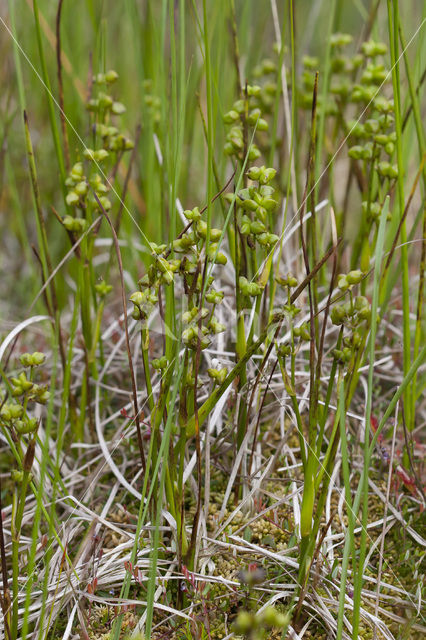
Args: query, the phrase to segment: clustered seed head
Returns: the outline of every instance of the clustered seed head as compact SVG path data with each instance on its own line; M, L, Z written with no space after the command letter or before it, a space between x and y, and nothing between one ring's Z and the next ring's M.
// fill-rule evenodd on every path
M244 97L234 102L233 106L223 117L225 124L231 127L227 135L224 150L227 155L232 156L242 161L244 160L245 153L247 153L249 161L253 161L260 157L261 152L257 143L253 142L245 150L244 135L244 128L250 128L249 136L251 140L254 130L258 136L263 132L267 132L269 128L267 120L263 117L264 113L269 110L272 105L277 89L276 83L266 82L263 86L255 85L247 85ZM268 62L266 69L271 68Z
M172 242L170 247L150 243L152 261L147 272L139 281L139 291L133 293L130 298L134 305L133 317L144 322L144 327L148 328L148 319L153 307L158 301L160 287L179 281L187 297L187 311L182 312L182 342L190 350L205 349L210 346L214 336L224 331L226 327L215 317L214 312L217 305L221 304L225 294L213 288L214 276L203 277L202 265L205 259L211 264L226 265L227 258L219 249L219 243L223 234L222 229L208 227L198 207L183 212L191 227L183 235ZM155 360L155 369L164 369L166 361L160 358ZM218 376L212 375L212 379L219 380L224 374ZM198 303L203 296L203 307ZM173 254L178 254L180 258L174 258Z
M275 607L270 605L261 612L257 613L244 610L240 610L234 624L235 633L248 636L253 640L262 640L268 638L272 628L282 629L290 623L290 616L281 612Z
M278 203L274 196L276 191L269 183L275 178L276 170L272 168L253 166L246 173L249 180L254 181L251 185L239 191L236 195L236 203L241 216L240 227L240 232L247 240L247 247L254 251L257 245L264 248L268 252L279 241L279 237L270 231L269 227L270 215L276 210ZM248 282L245 277L241 277L239 281L241 292L246 296L255 296L260 295L262 288L258 284ZM226 198L231 203L234 196L227 193Z
M31 353L25 353L21 355L19 359L22 366L30 369L30 378L24 370L16 376L11 377L9 380L10 387L12 391L13 400L9 401L5 401L4 394L0 388L0 423L14 433L16 437L32 434L36 432L38 428L39 422L37 418L31 416L28 412L28 402L34 402L40 404L45 404L49 401L50 393L46 385L40 385L33 381L33 377L36 368L44 364L46 357L44 353L38 351Z
M117 160L117 155L133 148L133 142L127 137L115 126L111 124L111 118L122 115L126 110L122 103L113 100L111 96L99 90L96 98L89 100L86 108L94 114L93 131L98 148L85 148L82 154L88 165L86 172L83 162L79 161L74 164L65 182L68 189L66 200L67 206L76 210L74 215L66 215L63 219L63 223L66 229L76 235L80 235L85 231L87 224L85 213L88 207L94 210L98 210L102 207L106 212L111 209L111 202L107 195L110 188L99 171L102 166L102 173L106 174ZM99 73L92 79L96 88L104 88L116 82L118 75L115 71L111 70L105 73Z
M332 323L345 329L345 334L343 338L343 345L341 349L335 349L332 354L343 364L350 362L356 352L361 348L371 320L371 307L369 302L365 296L360 295L355 298L351 296L350 300L343 304L335 305L331 310L330 315ZM351 272L345 276L340 276L341 285L338 286L344 291L359 283L362 276L362 272ZM352 279L352 283L347 282Z
M157 96L152 93L153 84L151 79L147 79L143 81L144 97L144 103L146 107L147 111L148 119L152 124L153 128L157 128L161 121L161 99Z

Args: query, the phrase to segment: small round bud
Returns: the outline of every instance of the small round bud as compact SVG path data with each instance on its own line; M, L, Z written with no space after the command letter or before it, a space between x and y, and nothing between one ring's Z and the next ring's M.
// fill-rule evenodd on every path
M359 284L361 281L363 277L363 275L362 271L358 270L353 270L348 273L346 277L347 282L351 285Z
M119 102L114 102L111 109L112 113L116 115L121 115L126 112L126 108L123 104Z
M119 76L118 73L114 70L110 70L105 73L105 81L110 84L115 83Z
M235 626L237 633L246 634L250 632L253 627L255 622L253 614L246 611L240 611L235 622Z
M74 191L71 191L67 194L66 198L66 202L68 206L76 206L80 202L80 198L78 194Z
M11 473L12 481L16 483L16 484L20 484L23 480L24 475L23 472L24 471L14 469Z

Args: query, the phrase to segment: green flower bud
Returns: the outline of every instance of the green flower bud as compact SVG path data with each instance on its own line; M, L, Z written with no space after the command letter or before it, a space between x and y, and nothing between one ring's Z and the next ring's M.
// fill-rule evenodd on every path
M364 307L366 308L361 309L357 314L360 321L369 321L371 317L371 309L368 307Z
M223 332L226 330L226 326L218 321L213 315L209 323L209 327L213 333L215 335Z
M80 197L84 197L87 194L88 188L87 182L83 180L77 183L74 188L74 192Z
M243 209L246 210L255 211L258 207L258 205L255 200L254 200L250 198L246 198L242 199L243 198L238 197L238 202Z
M182 340L185 345L189 346L197 335L197 331L195 327L194 326L190 326L182 332Z
M342 33L335 33L331 35L330 42L332 48L338 48L346 46L351 43L353 39L351 35L350 34Z
M308 323L304 323L298 327L298 335L302 340L306 341L310 341L311 338Z
M351 136L355 138L362 138L360 139L367 137L364 126L360 123L354 120L349 120L347 124Z
M393 142L388 142L385 146L385 150L388 155L392 156L394 152L395 148L395 146Z
M397 164L393 165L388 162L384 161L378 163L377 168L379 174L385 177L389 177L391 179L396 179L398 176L398 169Z
M361 46L361 51L366 57L373 58L379 55L385 55L387 52L387 48L386 44L381 42L377 42L370 40L371 41L364 42Z
M355 349L359 349L361 345L362 341L362 338L359 332L358 331L354 331L352 338L352 344Z
M277 90L277 84L274 82L266 82L263 87L263 93L262 98L264 101L266 97L265 92L268 96L275 97Z
M226 265L227 261L227 259L225 255L221 252L218 252L215 259L215 263L224 266L222 265Z
M63 225L67 230L77 234L83 233L85 231L87 224L86 220L79 218L74 218L71 216L65 216L63 219Z
M130 300L134 305L138 306L142 306L145 300L145 296L143 292L138 291L134 293L130 296Z
M118 102L113 102L111 110L113 114L117 115L121 115L126 112L126 108L122 103Z
M249 179L255 181L259 180L263 167L259 167L253 166L247 171L247 175Z
M276 73L277 69L277 66L274 61L273 61L269 59L265 59L262 63L262 71L264 75L272 74Z
M167 285L171 285L172 284L174 280L174 276L173 272L169 270L169 271L161 273L161 275L160 277L162 282Z
M262 114L260 109L259 108L255 108L250 112L248 116L248 120L249 124L254 125L256 125L260 119Z
M389 100L385 98L382 96L377 96L374 100L374 107L381 113L386 114L392 112L394 109L394 105L393 100Z
M352 355L352 351L350 347L344 347L342 350L342 360L345 362L349 362L351 359Z
M197 222L202 219L201 218L201 214L198 207L193 208L195 209L190 210L186 210L183 212L186 219L190 221Z
M32 389L34 383L26 378L26 374L23 372L17 377L10 378L14 388L13 393L14 397L15 396L21 395L28 391Z
M359 145L355 145L348 150L348 154L350 158L357 160L362 159L363 155L364 148L363 147Z
M228 136L229 140L236 139L234 140L239 140L243 143L243 133L241 125L234 125L230 130Z
M32 354L26 353L21 355L20 358L21 364L25 367L32 366L38 366L42 365L45 361L46 357L44 353L40 352L33 352Z
M341 274L338 276L337 283L338 288L342 290L342 291L346 291L349 287L349 282L348 284L347 278L345 274Z
M262 207L268 211L274 211L276 208L278 204L273 198L264 198L262 201Z
M68 206L77 206L80 201L79 195L74 191L70 191L67 195L66 198L66 202Z
M21 435L32 433L36 431L38 427L38 422L36 418L25 418L27 419L17 421L14 426L16 431Z
M250 225L250 231L255 235L262 233L266 231L265 225L261 222L258 220L254 220Z
M251 227L252 224L249 217L245 215L242 217L241 230L242 235L248 235L252 232Z
M331 68L333 73L339 73L344 71L346 67L346 63L347 61L345 57L343 56L337 56L331 59Z
M78 162L73 165L70 174L73 180L78 181L82 178L84 174L83 169L83 164L82 162Z
M93 154L93 158L96 162L100 163L101 162L109 157L109 154L107 150L103 149L98 149L100 150L96 150Z
M255 144L253 144L249 146L248 157L250 161L253 161L260 157L261 154L260 151Z
M366 131L373 133L377 133L379 131L380 127L379 123L377 120L373 119L368 119L365 123L365 127Z
M354 307L356 311L359 311L366 308L370 309L370 305L367 298L364 296L357 296L355 299L354 303Z
M8 422L11 421L12 418L10 410L8 405L3 405L3 406L0 410L0 419L4 421L4 422Z
M235 628L237 633L243 634L247 634L254 628L255 624L255 620L254 615L246 611L239 611L237 618L235 622Z
M260 178L260 183L264 185L269 184L267 183L274 179L277 174L276 170L271 167L267 168L269 169L264 169ZM262 190L262 193L264 193L264 190Z
M289 616L277 611L274 606L268 606L262 613L261 618L262 622L266 625L270 627L282 628L288 624L290 620Z
M105 73L105 81L110 84L115 83L119 76L118 73L114 70L110 70Z
M227 376L228 372L226 368L225 367L221 369L219 369L217 374L216 377L216 381L218 385L221 385L223 383Z
M275 235L277 234L269 233L268 236L268 245L275 245L279 240L279 236Z
M348 72L352 72L362 66L364 62L364 58L361 54L357 54L354 56L352 56L349 62L347 70Z
M333 82L330 88L331 93L335 95L337 95L343 98L345 98L349 95L351 87L350 83L348 81L344 80L340 80L337 82Z
M104 93L99 93L98 98L98 104L99 108L104 109L109 109L112 107L113 103L112 97Z
M234 154L234 147L230 142L226 142L224 146L224 153L229 156Z
M394 123L394 117L390 114L380 114L377 118L378 121L382 130L384 131L388 130L390 126ZM396 140L396 133L394 130L393 132L389 134L391 140L395 142Z
M167 357L165 356L160 357L162 358L155 359L152 361L152 365L154 369L159 370L164 370L167 368L168 364Z
M262 613L261 617L264 624L268 626L272 627L276 626L276 613L277 615L276 609L272 606L268 606Z
M261 87L257 85L247 85L247 95L251 97L259 97L261 93Z
M93 77L93 83L98 84L104 84L105 82L105 74L101 73L99 73L94 76Z
M298 283L297 279L295 278L291 272L290 272L285 276L280 276L276 277L276 282L279 284L283 286L288 286L292 288L296 287Z
M351 100L356 103L360 102L364 102L368 103L372 101L374 97L377 90L375 86L371 85L363 86L365 85L356 85L353 90L351 96Z
M268 122L263 118L259 118L257 121L257 125L256 127L258 131L268 131L269 127Z
M40 404L45 405L49 401L50 397L50 393L46 386L42 386L34 384L31 394L31 399Z
M283 307L286 314L293 318L300 313L301 309L297 307L293 304L288 304L290 305L284 305L284 307Z
M330 315L331 320L333 324L338 326L343 324L346 316L346 314L343 306L339 305L335 305L331 310Z
M97 112L99 108L99 101L96 99L90 99L86 105L86 109L89 111L93 112Z
M224 297L224 293L221 291L217 291L213 290L209 292L208 292L205 297L207 302L211 303L212 304L220 304L222 301Z
M315 57L308 56L304 56L302 60L303 66L307 69L309 69L315 71L319 68L320 61L319 63L319 58Z
M102 206L102 208L106 211L110 210L112 205L111 204L110 200L107 197L103 196L99 198L99 201Z
M383 145L387 144L389 140L389 137L385 134L381 133L374 136L374 141L375 139L376 144Z
M196 232L197 234L200 238L205 239L207 235L207 224L204 220L199 220L196 226Z
M113 288L112 285L107 284L103 279L100 283L95 284L95 289L98 294L102 298L106 297L107 294L111 292Z
M243 100L238 100L234 102L233 106L233 110L234 110L239 114L243 114L245 110L245 101Z
M288 357L291 353L291 349L292 351L291 345L283 344L279 344L281 345L277 345L277 352L279 356L283 358Z
M24 475L23 471L14 469L11 473L12 481L16 483L16 484L20 484L23 481Z
M231 110L224 114L223 119L226 124L231 124L235 122L239 119L239 114L236 110L232 109Z
M222 229L212 228L210 230L210 238L211 242L217 242L220 240L222 233Z
M85 148L83 151L83 155L86 159L93 160L94 160L94 154L95 154L94 150L89 148Z
M269 242L269 234L267 233L262 233L258 235L256 239L257 239L258 243L262 245L263 246L268 246Z
M351 285L359 284L361 281L363 277L363 272L359 270L353 270L348 273L346 277L347 282Z
M374 220L376 220L380 217L381 211L381 205L378 203L370 203L369 213L370 217ZM362 205L362 209L365 215L367 213L368 209L368 203L363 201Z

